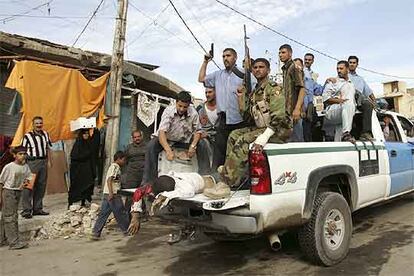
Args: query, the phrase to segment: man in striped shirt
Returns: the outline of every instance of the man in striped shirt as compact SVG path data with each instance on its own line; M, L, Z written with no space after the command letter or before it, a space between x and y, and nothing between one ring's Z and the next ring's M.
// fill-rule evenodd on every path
M35 116L32 121L33 125L33 130L25 134L22 141L22 146L27 147L27 158L28 164L31 170L36 176L35 183L32 190L24 189L22 193L22 200L23 210L21 214L24 218L30 218L34 215L48 215L49 213L43 210L43 199L46 190L47 174L48 165L51 166L51 155L48 154L51 146L51 142L48 133L43 130L43 118L39 116Z

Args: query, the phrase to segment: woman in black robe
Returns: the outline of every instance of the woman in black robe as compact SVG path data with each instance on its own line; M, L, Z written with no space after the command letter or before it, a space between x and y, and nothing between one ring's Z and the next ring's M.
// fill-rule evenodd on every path
M89 134L89 129L81 129L78 134L78 138L76 140L71 152L70 175L70 186L68 194L68 206L78 201L82 201L82 206L85 206L85 200L91 202L93 193L96 174L97 157L100 137L98 129L94 129L92 137Z

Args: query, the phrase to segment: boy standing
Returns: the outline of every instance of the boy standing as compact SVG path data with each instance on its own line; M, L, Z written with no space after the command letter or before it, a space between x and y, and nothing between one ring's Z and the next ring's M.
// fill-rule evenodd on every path
M18 205L20 200L22 189L31 181L32 175L29 167L26 163L26 148L22 146L18 146L12 150L15 161L6 165L3 169L0 176L0 206L2 209L2 216L0 226L0 245L4 245L7 241L9 245L9 249L15 250L16 249L23 249L29 245L25 242L21 241L19 237L18 224Z
M117 194L118 190L122 187L120 185L121 167L126 163L126 157L125 152L119 151L114 154L114 162L110 166L106 174L106 179L103 194L103 198L99 215L93 229L92 234L92 239L99 239L102 231L110 214L113 213L119 227L120 227L124 234L127 234L129 222L128 214L124 206L121 196Z

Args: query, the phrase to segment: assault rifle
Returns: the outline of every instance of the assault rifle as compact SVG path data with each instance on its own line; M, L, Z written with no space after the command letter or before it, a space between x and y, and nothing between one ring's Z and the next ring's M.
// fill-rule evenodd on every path
M251 76L251 60L248 45L247 46L247 41L249 38L248 36L247 38L246 25L244 25L244 46L245 50L244 65L244 87L245 85L247 95L250 95L252 91Z

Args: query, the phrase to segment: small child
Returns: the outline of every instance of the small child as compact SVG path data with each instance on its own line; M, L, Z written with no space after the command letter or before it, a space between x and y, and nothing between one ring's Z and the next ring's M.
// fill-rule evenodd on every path
M110 166L106 174L106 180L104 185L103 198L101 206L101 209L96 222L93 228L92 235L92 240L98 240L110 214L113 213L118 225L122 231L126 235L128 232L129 220L129 216L127 211L124 206L121 195L116 194L120 188L120 183L121 167L125 164L126 160L126 156L124 152L119 151L114 154L114 162Z
M8 242L10 250L27 248L28 244L20 240L18 226L18 206L20 199L22 189L32 180L32 175L29 167L26 163L26 148L22 146L18 146L12 150L14 158L14 162L7 164L3 169L0 176L0 206L2 209L2 216L0 226L0 245L4 245Z

